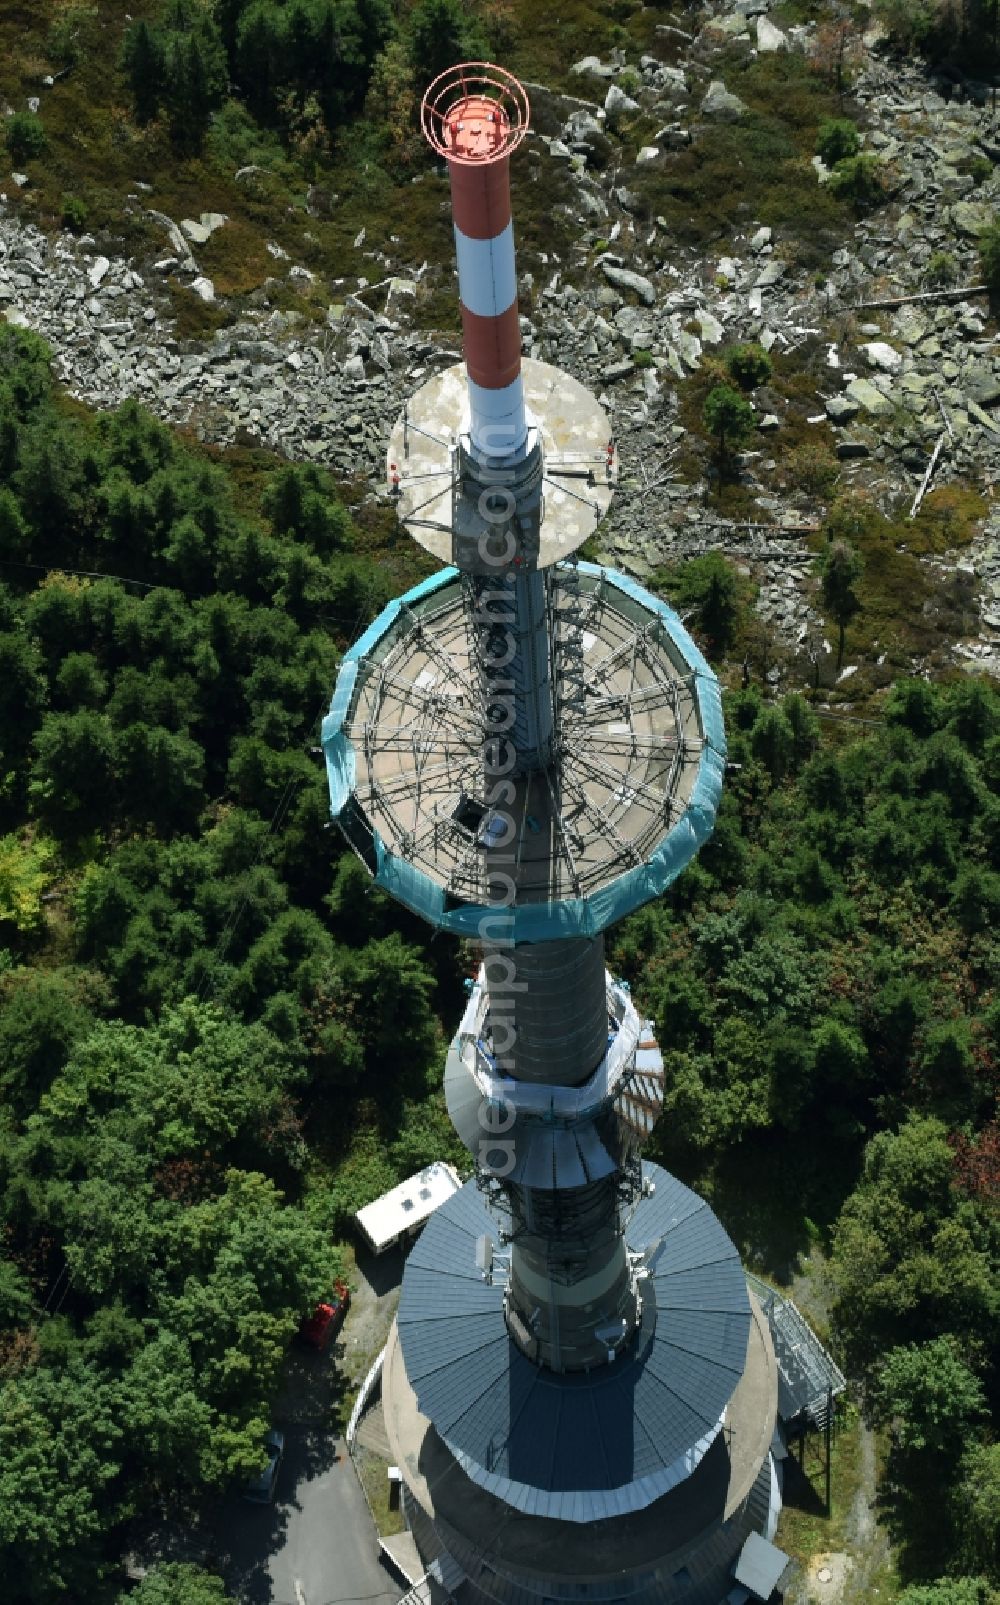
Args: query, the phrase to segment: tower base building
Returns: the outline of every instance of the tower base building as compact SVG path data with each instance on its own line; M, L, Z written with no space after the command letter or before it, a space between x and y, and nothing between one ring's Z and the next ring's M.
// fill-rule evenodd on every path
M665 1244L654 1274L642 1281L640 1335L631 1350L613 1363L579 1375L554 1374L527 1361L506 1336L500 1283L486 1290L475 1272L476 1239L496 1226L473 1183L432 1219L408 1262L397 1323L390 1336L382 1377L383 1411L391 1448L405 1480L405 1510L426 1570L446 1556L447 1591L464 1605L544 1605L550 1601L681 1605L724 1601L749 1534L773 1535L780 1503L777 1469L771 1455L779 1383L768 1323L748 1292L737 1254L712 1212L690 1190L655 1166L645 1165L644 1182L656 1190L637 1207L625 1240L639 1258L653 1241Z

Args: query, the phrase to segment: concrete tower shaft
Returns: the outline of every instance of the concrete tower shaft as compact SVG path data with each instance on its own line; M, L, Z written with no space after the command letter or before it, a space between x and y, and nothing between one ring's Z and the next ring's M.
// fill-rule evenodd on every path
M472 62L448 70L431 84L422 103L423 130L430 144L449 164L471 423L471 451L480 463L515 460L525 454L529 442L521 368L521 349L508 158L527 133L530 106L519 81L495 66Z
M603 935L591 938L577 937L518 945L509 961L505 950L486 948L485 969L491 997L490 1028L497 1066L521 1082L576 1088L590 1079L608 1050L608 1005ZM494 1001L489 978L499 968L505 973L509 962L515 976L509 989L497 987Z
M557 1372L589 1371L604 1362L635 1334L639 1312L638 1287L631 1270L623 1234L619 1176L613 1174L587 1186L562 1193L552 1188L509 1185L506 1192L511 1219L511 1253L506 1312L508 1329L515 1342L530 1359Z
M469 580L471 615L477 638L477 661L483 698L491 728L508 743L516 773L544 768L552 758L555 718L548 598L544 574L534 567L522 566L499 571L495 577L472 576Z
M619 1166L628 1148L610 1117L601 1130L608 1166L573 1188L556 1187L554 1169L531 1168L532 1182L498 1176L506 1207L510 1212L511 1264L507 1309L511 1335L532 1359L561 1371L583 1369L606 1360L610 1333L621 1343L635 1328L638 1305L623 1236L623 1191ZM603 936L558 939L486 952L483 970L489 992L487 1029L498 1067L518 1082L544 1088L580 1088L592 1079L607 1054L611 1040ZM490 987L490 975L498 971L512 983ZM524 1131L520 1140L530 1145L533 1133Z

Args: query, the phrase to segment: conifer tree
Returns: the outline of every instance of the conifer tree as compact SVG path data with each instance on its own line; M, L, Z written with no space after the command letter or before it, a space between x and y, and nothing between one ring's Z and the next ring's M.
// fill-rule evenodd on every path
M135 24L126 36L124 51L124 65L129 78L137 121L144 125L154 119L158 112L164 85L164 54L160 43L144 19Z

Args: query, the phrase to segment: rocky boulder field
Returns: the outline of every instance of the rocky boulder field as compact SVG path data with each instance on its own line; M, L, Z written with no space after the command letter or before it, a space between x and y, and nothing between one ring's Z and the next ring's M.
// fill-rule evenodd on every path
M755 577L761 616L793 653L816 639L814 551L807 543L834 495L856 485L884 510L911 502L923 485L968 485L984 494L986 514L971 545L924 558L936 583L962 592L964 627L950 646L954 663L1000 675L1000 513L988 510L1000 470L1000 340L980 275L978 238L998 210L1000 133L984 86L934 80L916 64L886 59L874 34L858 39L847 113L859 120L865 152L878 159L886 200L876 208L844 214L843 239L812 259L752 215L710 250L684 243L643 198L643 186L719 124L738 128L748 113L732 63L776 53L815 54L821 44L815 27L777 28L756 0L740 10L721 9L695 34L681 14L659 26L675 60L585 57L573 66L573 95L530 84L537 122L514 193L546 164L560 167L575 244L571 261L544 250L522 254L522 332L526 353L557 363L599 393L612 416L622 467L620 492L599 538L600 555L641 576L675 559L720 549ZM129 261L90 236L46 235L22 219L10 198L25 175L12 174L0 207L0 311L51 342L59 376L73 395L100 409L132 397L211 442L253 444L370 480L370 495L384 496L387 428L410 391L459 354L455 338L422 328L421 291L434 279L447 284L452 266L395 260L391 241L356 240L353 276L326 285L273 244L274 276L240 308L237 321L198 341L178 337L167 282L208 306L218 299L198 253L228 219L214 212L174 219L153 210L141 186L128 198L162 233L162 253ZM708 444L684 401L717 354L736 342L755 342L794 375L794 385L769 383L752 393L757 433L740 454L740 513L720 511ZM799 453L813 444L832 464L828 483L805 486L784 472L783 444L793 430ZM326 313L311 321L272 304L287 285L308 285L327 296ZM815 185L829 184L830 173L816 156Z

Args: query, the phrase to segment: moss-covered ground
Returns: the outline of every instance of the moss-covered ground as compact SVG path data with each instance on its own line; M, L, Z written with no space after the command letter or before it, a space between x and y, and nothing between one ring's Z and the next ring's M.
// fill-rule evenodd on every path
M833 86L798 54L761 55L751 60L732 50L714 57L710 73L746 103L749 113L735 124L713 123L700 126L695 141L660 167L630 169L629 178L650 219L662 216L672 239L699 248L727 238L735 228L763 223L781 232L786 257L802 266L818 269L842 241L850 210L817 181L811 162L819 123L840 110Z
M853 1405L839 1406L831 1448L831 1501L826 1505L826 1451L822 1434L811 1434L792 1447L784 1465L784 1502L775 1541L797 1563L786 1598L801 1605L830 1601L834 1605L877 1601L882 1605L897 1598L901 1586L885 1539L870 1515L875 1496L872 1444ZM820 1581L816 1574L825 1567L830 1576Z
M137 0L128 10L108 0L68 6L65 0L37 0L36 4L4 6L0 21L0 93L15 110L37 95L48 148L22 164L31 182L23 191L9 185L8 204L48 228L69 218L113 249L163 255L169 247L151 210L179 220L208 210L226 215L230 223L195 251L199 265L235 307L268 283L271 302L312 316L364 276L370 283L426 260L432 267L421 283L417 309L422 326L449 332L457 327L457 310L450 270L452 246L446 184L418 139L389 139L376 107L325 145L305 141L296 147L254 121L235 98L217 112L200 155L178 155L163 119L139 127L119 61L128 18L153 18L158 0ZM711 67L749 104L750 116L738 126L703 125L694 144L654 169L631 167L638 145L655 131L642 115L612 130L612 160L638 201L640 215L663 216L672 241L703 247L746 219L781 227L791 255L810 262L823 259L848 213L817 184L809 162L819 121L837 108L832 86L797 56L761 57L749 63L733 51ZM568 70L581 55L623 49L629 62L645 52L673 62L682 41L657 32L660 11L614 0L607 4L561 3L555 13L524 0L511 0L501 30L502 59L528 80L587 99L601 99L599 85ZM527 268L557 255L569 277L586 265L574 246L570 177L537 146L529 146L519 198L519 252ZM232 314L199 302L179 283L170 292L183 337L205 337ZM288 266L267 249L269 242L317 276L315 289L284 283ZM75 58L67 67L54 24L70 10L74 16Z

